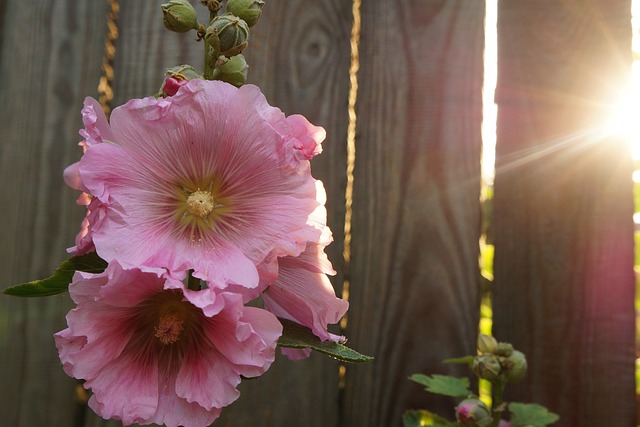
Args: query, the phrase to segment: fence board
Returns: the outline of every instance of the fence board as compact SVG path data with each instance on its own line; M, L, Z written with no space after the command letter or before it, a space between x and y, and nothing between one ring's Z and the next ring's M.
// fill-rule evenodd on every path
M621 140L598 133L597 125L608 115L603 100L611 99L618 84L623 83L630 62L630 1L575 1L499 2L498 38L499 42L498 125L494 221L496 251L494 305L495 335L511 342L529 356L529 373L524 384L516 386L509 397L519 401L535 401L560 414L562 426L633 426L634 422L634 295L632 223L631 163L629 153Z
M312 161L312 174L323 181L327 192L328 223L334 233L334 242L326 250L338 273L332 280L338 291L341 281L342 232L344 219L344 193L346 178L346 160L345 141L347 130L347 104L349 85L348 74L350 50L348 39L351 26L351 2L342 0L290 0L278 2L267 2L260 22L252 30L254 37L246 51L249 64L249 81L260 86L270 103L279 107L287 114L303 114L313 123L324 127L327 132L323 153ZM294 363L281 356L266 374L258 380L245 382L239 387L243 394L239 401L224 411L217 425L230 427L254 425L278 427L292 425L315 427L332 427L338 423L338 367L335 361L314 353L309 360Z
M62 178L62 169L79 157L77 130L81 127L80 110L84 96L95 93L99 76L105 25L106 7L105 2L90 2L33 0L27 5L20 1L5 0L0 3L2 26L0 58L0 114L4 120L0 132L0 211L0 266L2 286L48 275L65 257L65 248L73 244L73 239L84 213L75 204L76 192L65 188ZM26 301L7 297L0 298L0 408L2 425L24 427L46 425L71 427L82 412L74 397L74 382L62 372L51 334L64 327L64 315L71 305L67 295L52 298Z
M478 247L480 220L479 200L480 180L480 133L484 2L403 0L390 7L387 1L366 1L362 3L357 145L355 172L351 297L348 333L352 345L377 358L374 362L363 366L347 367L343 426L401 426L401 415L406 408L427 407L453 417L452 401L435 399L406 378L415 372L467 374L466 369L442 366L442 359L474 352L478 323L479 298Z

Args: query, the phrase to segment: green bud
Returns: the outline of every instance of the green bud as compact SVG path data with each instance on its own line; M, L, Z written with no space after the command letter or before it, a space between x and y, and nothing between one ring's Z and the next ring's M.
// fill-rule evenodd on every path
M227 82L237 87L241 86L246 82L248 67L247 63L243 55L238 54L217 67L214 73L214 78L223 81Z
M499 356L508 357L512 354L514 350L512 345L509 343L499 342L495 354Z
M497 357L491 354L484 354L476 357L473 362L473 370L476 375L480 378L490 381L494 381L498 379L500 375L501 371L501 366L499 361Z
M183 33L198 28L197 15L195 10L188 0L169 0L167 3L160 5L163 13L163 21L166 28L172 31Z
M527 363L525 355L521 351L514 350L510 356L503 362L503 366L506 373L506 378L508 382L517 382L522 380L527 370Z
M231 14L226 14L215 17L206 31L205 37L205 42L209 45L220 55L231 57L241 53L248 44L249 33L249 29L245 21Z
M460 424L465 425L483 427L488 427L492 425L493 420L490 409L479 399L472 398L463 400L456 408L456 419Z
M477 342L477 348L480 352L492 354L497 350L498 344L497 340L493 337L488 335L483 334L479 334Z
M227 7L227 11L244 20L247 24L250 27L254 26L258 21L261 15L264 4L264 1L258 0L229 0Z

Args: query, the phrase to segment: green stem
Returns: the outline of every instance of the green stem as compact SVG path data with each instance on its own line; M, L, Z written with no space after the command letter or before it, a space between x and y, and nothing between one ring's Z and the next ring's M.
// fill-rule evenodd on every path
M501 407L503 400L503 396L505 384L503 380L497 380L491 383L492 407L492 412L493 420L492 427L498 427L503 411Z
M191 290L199 291L201 289L200 286L200 279L193 276L193 270L189 270L188 275L187 288Z

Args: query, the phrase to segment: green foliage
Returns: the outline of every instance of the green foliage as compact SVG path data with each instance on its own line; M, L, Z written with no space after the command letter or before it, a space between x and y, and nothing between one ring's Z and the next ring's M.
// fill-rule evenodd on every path
M468 378L465 377L461 378L451 377L453 376L435 375L429 376L421 374L413 374L409 379L422 385L425 386L426 390L432 393L455 397L466 397L472 394L469 388L470 383Z
M454 397L461 400L455 408L457 422L451 422L426 410L410 410L404 413L403 418L404 427L425 426L458 427L465 425L498 427L508 409L510 413L510 424L514 427L544 427L557 421L560 417L538 404L508 403L503 400L504 389L507 382L519 380L526 371L526 359L523 353L513 348L512 344L505 342L499 342L493 337L480 333L476 343L477 355L447 359L443 363L468 364L479 379L478 396L469 389L470 381L467 377L462 378L440 375L413 374L409 379L422 385L431 393Z
M457 425L452 423L440 416L426 410L408 410L403 415L403 427L418 427L422 426L441 427L447 427Z
M55 295L67 291L69 285L76 271L80 271L94 273L102 273L108 264L103 260L94 252L70 258L62 262L59 268L55 270L51 277L41 280L37 280L16 285L8 288L2 292L7 295L25 297L39 297Z
M557 414L550 412L543 406L536 404L529 404L512 402L508 406L508 408L511 413L511 418L510 422L516 427L543 427L556 422L560 418Z
M301 349L308 348L325 354L343 362L351 362L355 363L372 361L373 357L361 354L350 348L342 344L328 341L323 342L313 334L311 330L301 325L289 320L283 319L279 319L283 326L283 334L278 341L278 345L282 347Z

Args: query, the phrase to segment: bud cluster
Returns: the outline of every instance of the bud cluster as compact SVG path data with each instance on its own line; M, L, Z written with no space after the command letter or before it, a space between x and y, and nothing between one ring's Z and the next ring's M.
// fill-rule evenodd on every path
M249 29L257 23L261 15L264 1L260 0L200 0L201 4L207 7L209 11L209 20L208 25L198 23L196 11L188 0L170 0L161 6L163 14L164 25L167 29L177 32L187 32L193 30L197 31L197 41L204 40L205 46L205 65L202 77L211 80L215 79L225 81L239 87L245 83L248 67L245 59L241 54L248 44L250 34ZM168 95L177 84L186 80L178 78L169 82L169 92L164 92Z
M472 366L475 373L478 377L492 382L501 381L505 381L509 383L520 381L525 375L527 368L527 364L525 356L522 352L514 349L512 345L508 343L498 342L491 336L480 334L478 338L477 346L479 355L474 358Z

